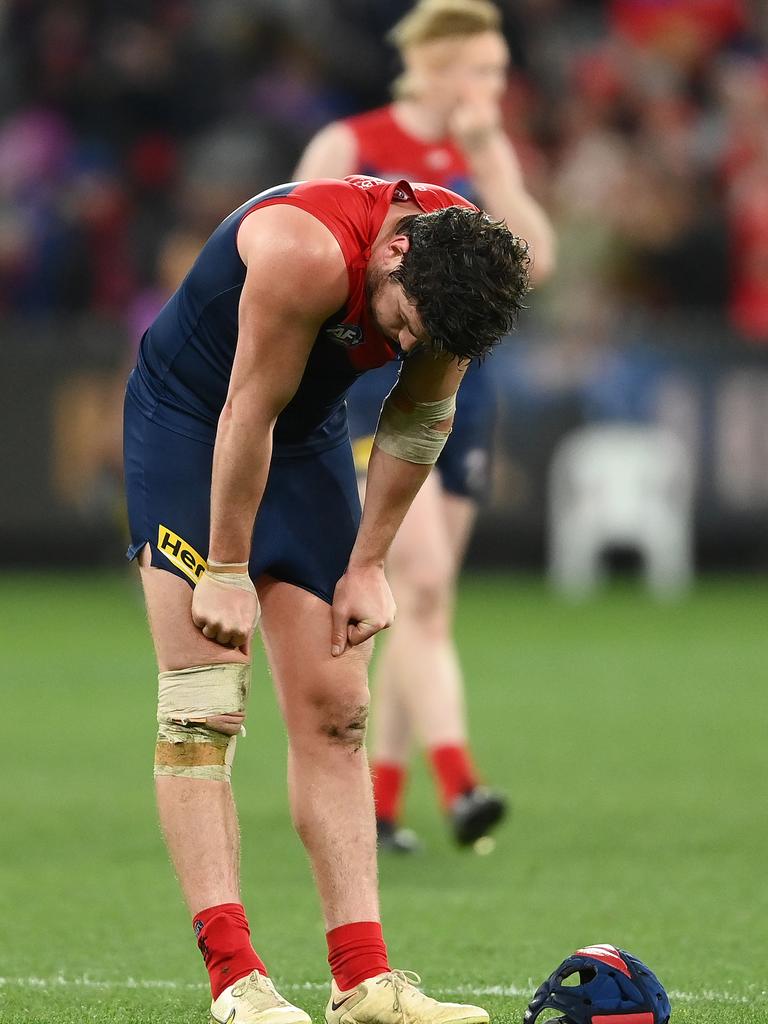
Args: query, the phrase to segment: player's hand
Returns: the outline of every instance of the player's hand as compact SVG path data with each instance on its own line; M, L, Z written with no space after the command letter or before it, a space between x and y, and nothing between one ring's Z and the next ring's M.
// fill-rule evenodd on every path
M467 97L459 102L454 108L449 119L449 130L457 145L466 152L480 148L499 131L501 124L501 112L497 102Z
M192 618L196 627L200 629L205 637L224 646L243 649L248 655L252 635L259 621L260 607L255 589L247 574L238 574L239 578L230 580L220 574L215 577L206 571L200 578L195 588L192 603Z
M350 566L335 587L332 609L332 641L331 652L334 657L338 657L350 646L357 646L392 624L395 616L395 603L382 566Z

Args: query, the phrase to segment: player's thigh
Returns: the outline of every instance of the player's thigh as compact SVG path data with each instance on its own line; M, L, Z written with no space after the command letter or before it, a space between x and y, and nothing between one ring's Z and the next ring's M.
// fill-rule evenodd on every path
M488 498L491 485L491 469L496 412L495 384L491 368L487 364L475 365L468 371L458 395L456 416L453 429L442 452L437 465L441 478L443 494L443 515L449 539L453 564L457 574L461 566L480 505Z
M169 671L202 665L228 663L246 663L249 659L239 651L224 647L206 638L194 624L191 616L192 588L183 579L164 570L150 566L150 547L146 545L138 556L141 577L150 629L155 649L159 671Z
M415 592L420 590L425 599L430 595L439 595L449 584L454 574L452 550L443 508L443 493L439 475L434 470L427 479L411 505L392 544L387 565L388 576L397 601L412 600L416 596Z
M478 503L471 497L444 490L442 500L444 518L448 540L451 549L452 563L456 575L460 571L477 518L478 510Z
M209 499L213 447L158 424L146 418L128 395L125 404L124 429L125 484L130 538L128 558L138 558L150 626L160 670L167 671L208 664L244 660L242 655L206 639L195 627L190 616L193 586L204 569L209 527Z
M367 674L372 648L372 641L346 651L338 658L331 657L331 609L328 603L305 589L266 576L259 579L257 587L262 608L261 632L282 713L292 738L301 733L340 735L357 726L364 727L369 698Z

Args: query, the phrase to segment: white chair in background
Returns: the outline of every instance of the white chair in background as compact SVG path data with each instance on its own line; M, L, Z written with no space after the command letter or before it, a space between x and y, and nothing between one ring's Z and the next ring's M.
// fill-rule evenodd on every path
M673 597L686 590L693 576L692 551L693 473L689 454L673 433L651 426L621 425L600 425L579 429L564 440L555 453L550 469L549 538L550 576L556 588L572 597L587 596L604 578L606 553L618 549L635 551L641 557L648 586L658 597Z

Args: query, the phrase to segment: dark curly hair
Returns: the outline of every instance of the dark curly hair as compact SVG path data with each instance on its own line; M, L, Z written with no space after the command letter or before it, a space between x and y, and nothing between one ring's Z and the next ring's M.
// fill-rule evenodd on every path
M400 265L390 276L399 283L418 311L435 353L449 353L463 360L484 357L513 327L529 287L528 270L530 261L527 243L513 234L503 221L495 221L486 214L464 207L456 206L403 218L396 226L396 232L407 236L411 244Z

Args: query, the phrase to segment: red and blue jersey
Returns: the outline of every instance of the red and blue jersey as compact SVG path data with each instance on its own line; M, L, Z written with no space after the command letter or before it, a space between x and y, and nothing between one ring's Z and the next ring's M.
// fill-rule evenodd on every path
M237 250L237 232L244 219L263 206L292 205L310 213L330 230L340 246L350 278L347 301L319 330L296 394L277 420L274 433L275 450L318 450L335 445L347 436L344 396L355 379L363 372L397 358L397 348L378 329L369 314L366 289L366 271L373 244L393 203L415 202L425 213L454 205L471 206L463 197L442 187L405 181L388 182L369 176L351 176L342 180L325 179L280 185L255 196L225 219L208 239L187 276L144 335L137 364L127 388L143 413L155 422L190 437L212 443L227 393L238 337L238 305L247 270Z
M342 122L353 134L356 142L356 168L359 173L393 181L402 179L429 181L448 189L474 202L476 198L465 157L451 137L429 142L418 139L406 131L397 121L392 106L388 105L347 119Z

